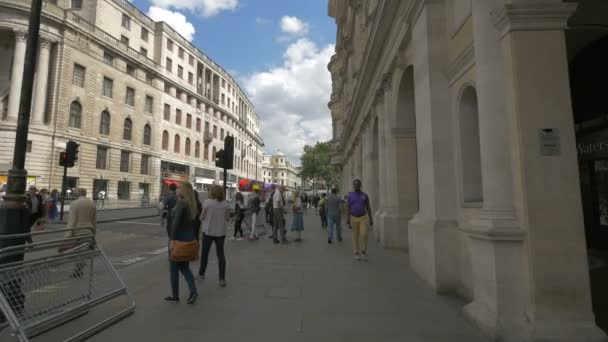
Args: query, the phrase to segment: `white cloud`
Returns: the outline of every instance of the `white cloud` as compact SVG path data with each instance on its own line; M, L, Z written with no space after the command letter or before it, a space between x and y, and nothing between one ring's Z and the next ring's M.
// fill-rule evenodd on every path
M309 30L309 24L294 16L283 16L281 19L280 26L282 31L287 34L295 36L302 36L307 34Z
M334 52L334 45L320 47L307 38L302 38L288 46L283 56L283 64L263 72L253 74L243 80L243 84L250 96L260 117L263 131L263 135L268 152L273 152L280 148L292 161L299 163L299 157L305 144L313 144L319 141L326 141L330 139L332 130L329 110L327 106L331 92L331 77L327 67L330 59Z
M155 21L163 21L173 28L185 38L190 41L192 40L195 32L195 28L192 23L188 22L186 17L182 13L176 12L153 6L148 9L148 16Z
M155 6L167 9L172 8L182 10L186 10L197 13L205 17L211 17L223 11L235 11L239 4L239 0L149 0Z

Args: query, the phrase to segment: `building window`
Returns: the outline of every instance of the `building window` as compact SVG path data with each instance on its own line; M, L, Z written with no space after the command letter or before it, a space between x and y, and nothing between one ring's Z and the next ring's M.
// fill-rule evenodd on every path
M130 182L122 181L118 181L118 186L117 195L118 199L122 200L126 200L130 199Z
M169 121L170 121L170 114L171 108L169 104L164 104L164 120Z
M189 55L189 63L192 67L194 64L194 57L191 55Z
M97 149L96 165L96 169L100 169L103 170L107 169L107 160L108 148L106 147L98 146Z
M140 50L140 54L146 56L146 57L148 56L148 52L146 48L141 47Z
M225 95L223 94L221 94L221 101L222 105L224 105L226 101Z
M209 158L209 146L206 142L204 145L204 154L203 158L206 160L210 159Z
M149 173L150 155L141 155L141 158L140 173L144 175L150 174Z
M123 35L121 35L121 43L127 46L129 46L129 38Z
M188 72L188 83L192 85L193 83L193 74L192 72Z
M75 85L79 87L84 87L86 68L78 64L74 64L73 77L73 85Z
M195 143L195 158L200 158L200 143L201 142L197 141Z
M129 16L125 14L122 14L122 27L127 28L125 29L130 29L130 26L131 20Z
M185 143L185 155L188 156L190 155L191 144L191 140L188 138L186 138Z
M210 126L209 122L205 122L205 132L209 132L210 130Z
M225 88L226 87L226 83L224 79L222 79L221 85L222 83L222 88Z
M167 49L172 52L173 50L173 41L167 38Z
M197 132L201 132L201 120L202 119L198 118L196 120L196 130Z
M179 153L180 151L180 146L181 142L180 140L180 136L176 134L174 138L174 151L175 153Z
M102 135L109 135L110 133L110 127L111 119L110 114L106 111L104 110L101 114L100 122L100 126L99 133Z
M145 82L151 84L152 84L154 78L153 77L150 73L146 72L145 73Z
M172 60L170 58L166 58L166 69L170 72L172 72Z
M114 60L114 56L108 52L106 51L104 51L104 57L103 55L104 60L104 64L105 63L109 65L113 65Z
M182 66L180 65L178 65L178 77L182 79L183 79L183 74L184 70Z
M178 57L182 59L184 58L184 52L183 48L179 47L178 52Z
M180 109L176 109L176 113L175 122L177 125L181 125L181 115L182 113Z
M168 150L169 140L169 135L167 131L163 131L162 138L162 149L164 150Z
M221 131L221 135L220 136L221 140L224 140L224 130L222 127Z
M133 88L127 87L126 90L125 100L125 104L132 107L134 106L135 96L135 91Z
M113 96L113 80L106 77L104 77L103 83L102 96L109 98L112 98Z
M153 104L154 100L152 96L146 95L145 102L145 109L144 107L145 113L152 114L153 112Z
M176 98L180 99L181 101L182 95L183 94L181 90L177 89L176 92Z
M191 114L187 114L187 119L186 126L187 128L191 128L192 124L192 116Z
M127 74L131 76L135 77L135 74L136 70L134 66L129 64L127 64L126 69Z
M80 103L76 101L73 101L70 106L69 127L77 128L81 128L82 107Z
M132 120L128 118L127 117L124 121L123 135L123 139L126 140L131 140L132 136Z
M121 151L120 166L120 172L129 172L130 156L131 153L128 151Z
M147 123L144 127L143 140L143 144L146 145L151 145L151 126L148 124Z
M213 127L213 137L216 138L217 138L217 127L215 124Z
M28 140L26 146L26 151L27 153L31 153L32 151L32 141L30 140Z
M142 27L141 30L141 39L146 42L148 42L149 37L149 33L146 29Z
M82 0L71 0L71 8L74 9L82 9Z
M217 152L216 147L213 147L212 150L212 157L211 155L212 160L215 160Z

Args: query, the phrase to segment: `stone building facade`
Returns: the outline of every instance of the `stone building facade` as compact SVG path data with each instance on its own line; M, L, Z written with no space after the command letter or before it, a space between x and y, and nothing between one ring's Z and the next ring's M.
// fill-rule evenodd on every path
M271 155L266 153L263 158L263 181L267 183L272 183L286 186L287 190L295 190L301 188L301 183L300 170L289 161L284 153L277 149L277 152Z
M602 91L608 78L606 63L608 52L608 5L605 1L511 0L329 0L329 15L335 19L338 27L336 52L329 65L334 85L330 105L334 131L334 164L342 171L343 188L350 188L353 178L362 178L364 189L369 192L375 217L375 236L383 246L408 250L411 268L437 292L457 294L467 302L462 311L488 335L499 341L602 341L606 338L595 322L608 308L601 306L602 290L594 291L592 299L587 245L605 246L606 238L597 228L608 225L608 210L602 154L606 133L606 101ZM583 157L595 154L590 162Z
M58 165L59 153L69 139L80 143L79 159L75 167L68 170L68 187L84 187L94 194L106 190L108 202L120 206L136 205L143 198L155 201L169 184L190 181L201 191L223 177L215 165L215 152L222 148L224 136L235 136L235 169L230 171L229 182L233 186L248 173L254 175L256 155L263 145L258 117L253 106L235 80L220 66L163 22L155 22L125 0L55 0L44 3L26 166L29 176L28 181L40 188L61 188L63 169ZM12 158L23 69L30 1L18 0L0 0L0 73L0 183L4 183Z

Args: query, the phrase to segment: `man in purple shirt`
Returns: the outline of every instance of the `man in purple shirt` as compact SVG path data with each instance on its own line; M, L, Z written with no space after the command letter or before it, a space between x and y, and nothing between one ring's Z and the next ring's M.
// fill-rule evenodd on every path
M361 182L358 178L353 181L354 192L350 192L347 197L346 203L347 205L347 224L353 231L353 249L355 260L367 260L367 253L366 255L368 236L368 225L373 226L373 218L369 198L367 194L361 191ZM360 239L362 240L360 245Z

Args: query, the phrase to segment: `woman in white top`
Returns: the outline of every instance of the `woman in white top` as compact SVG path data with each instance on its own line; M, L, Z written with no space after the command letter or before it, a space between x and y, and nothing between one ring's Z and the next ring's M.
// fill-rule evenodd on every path
M201 261L199 275L202 279L204 277L208 262L208 258L211 246L214 242L218 259L220 284L221 288L226 286L225 276L226 260L224 253L224 245L227 228L227 224L229 217L229 205L224 199L224 195L223 188L218 185L214 185L210 190L209 199L205 200L201 216L203 224L203 235L201 247Z

